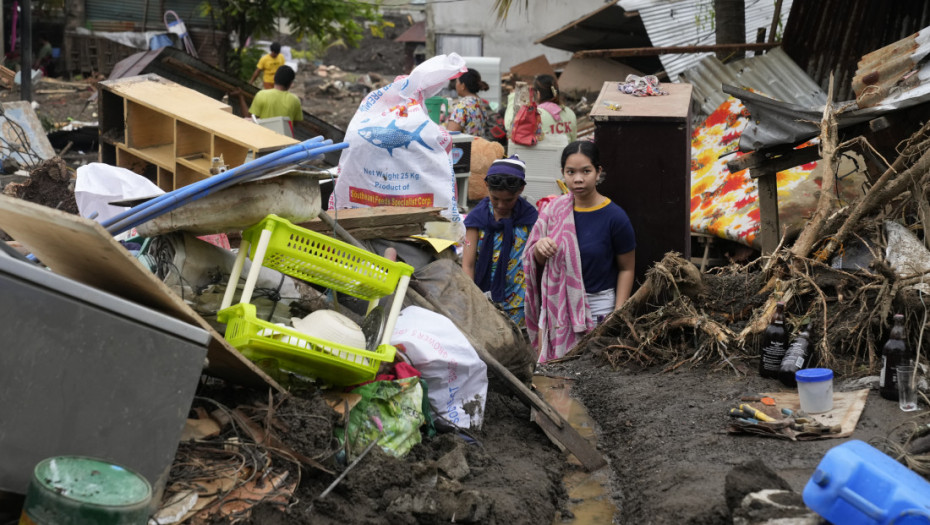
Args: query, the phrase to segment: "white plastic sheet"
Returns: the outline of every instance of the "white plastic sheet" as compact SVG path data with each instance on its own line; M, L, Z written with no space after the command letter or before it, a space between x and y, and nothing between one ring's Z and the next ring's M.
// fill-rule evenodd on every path
M886 260L897 275L903 277L930 272L930 253L921 241L906 227L894 221L884 221L887 239ZM917 283L912 287L926 293L930 293L930 278L925 282Z
M75 186L75 197L80 215L84 217L91 217L96 213L95 221L100 222L105 221L128 209L127 207L111 206L109 202L150 197L156 196L164 193L159 187L146 178L127 169L100 163L91 163L77 168L77 176Z

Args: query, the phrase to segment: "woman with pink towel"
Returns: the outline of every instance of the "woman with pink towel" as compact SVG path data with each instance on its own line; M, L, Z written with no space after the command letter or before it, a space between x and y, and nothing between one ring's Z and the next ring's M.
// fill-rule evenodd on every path
M528 333L539 354L539 363L562 357L582 337L629 298L634 280L635 254L635 235L628 217L620 207L598 192L596 186L603 178L604 174L596 144L586 141L574 141L564 149L561 158L562 175L571 192L554 200L540 210L538 219L529 237L524 254L524 270L526 278L525 317Z

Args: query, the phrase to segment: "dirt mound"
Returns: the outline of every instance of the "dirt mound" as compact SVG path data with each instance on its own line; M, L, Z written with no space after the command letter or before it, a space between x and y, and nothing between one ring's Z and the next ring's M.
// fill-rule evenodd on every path
M55 157L44 161L31 172L29 180L22 183L10 183L4 190L4 194L74 214L78 213L77 204L73 193L72 172L60 157Z
M9 183L3 189L3 194L61 210L73 214L79 214L73 191L73 184L72 173L63 160L58 157L54 157L40 163L30 174L29 179L21 183ZM14 240L0 229L0 242L4 242Z
M393 41L412 25L409 17L398 15L384 15L385 24L381 29L383 36L378 36L371 30L366 31L365 36L357 47L349 47L342 45L336 45L329 48L322 58L323 63L339 65L342 70L364 72L373 71L400 74L404 73L405 55L405 43Z
M443 434L427 437L403 459L397 459L374 447L323 499L317 499L346 467L336 459L341 452L331 433L340 416L325 404L318 392L305 392L299 397L275 398L271 417L266 410L269 402L267 394L239 389L212 389L201 387L195 407L211 411L222 405L228 413L249 414L254 424L268 423L277 437L294 452L319 461L334 471L335 476L307 467L291 474L301 480L287 505L266 502L257 506L246 520L237 523L270 525L300 523L332 524L409 524L453 522L499 524L524 523L548 523L565 497L561 484L563 462L558 451L529 419L529 409L510 396L489 391L484 429L463 435ZM183 463L198 463L189 459L184 462L176 461L169 484L181 482L191 474L183 468ZM243 433L228 426L214 443L198 442L216 450L221 443ZM231 523L230 518L221 518L211 523Z

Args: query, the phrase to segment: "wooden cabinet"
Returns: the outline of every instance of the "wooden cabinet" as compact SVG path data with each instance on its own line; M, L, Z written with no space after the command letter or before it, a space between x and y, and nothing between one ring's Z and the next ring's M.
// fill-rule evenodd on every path
M606 178L599 190L623 208L629 216L636 233L636 281L641 284L646 271L669 251L680 252L686 260L690 258L690 134L690 102L692 89L690 84L660 84L670 94L666 96L637 97L621 93L616 82L605 82L591 114L595 124L595 138L606 173Z
M296 143L294 139L281 135L252 122L233 115L229 106L219 101L155 75L144 75L102 82L99 101L100 143L99 158L101 162L126 168L147 177L165 191L170 191L209 177L213 157L222 156L227 167L232 168L244 163L250 150L257 157Z

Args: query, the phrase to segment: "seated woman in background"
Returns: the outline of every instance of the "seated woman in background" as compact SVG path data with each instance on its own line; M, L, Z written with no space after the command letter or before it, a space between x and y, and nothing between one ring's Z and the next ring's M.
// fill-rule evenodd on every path
M540 140L544 139L545 135L566 135L569 142L575 141L577 137L577 118L573 110L563 104L560 96L556 79L550 75L540 75L535 78L533 86L534 93L537 103L537 111L540 116ZM509 95L504 121L507 130L511 129L515 115L514 99L515 93Z
M448 119L444 125L447 130L460 132L486 138L489 121L490 109L486 101L482 100L477 94L480 91L485 91L489 89L488 84L481 80L480 73L470 67L466 72L455 80L456 93L460 98L452 105Z
M501 309L521 328L525 328L524 315L524 305L525 281L522 260L529 232L537 218L536 209L521 195L525 186L525 165L517 156L494 161L488 170L485 180L490 195L481 200L468 214L464 223L466 227L466 241L463 256L463 269L490 298Z
M528 335L539 352L539 363L562 357L582 337L629 298L634 280L636 240L632 226L625 212L608 198L598 192L596 186L604 176L596 144L585 141L575 141L562 151L561 164L563 177L571 192L552 201L540 210L538 219L531 233L523 256L526 279L525 312Z

